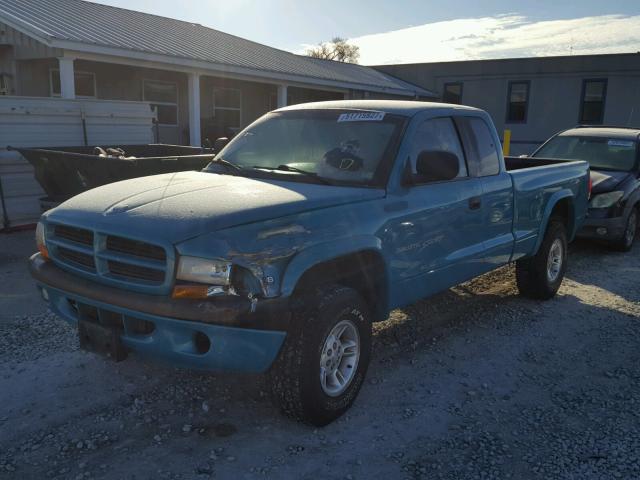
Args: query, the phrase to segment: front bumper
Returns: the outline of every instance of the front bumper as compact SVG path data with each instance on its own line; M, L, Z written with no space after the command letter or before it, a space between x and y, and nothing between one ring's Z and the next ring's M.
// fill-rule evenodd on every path
M619 240L623 235L626 227L626 220L624 216L609 218L591 218L587 217L584 222L582 228L578 231L577 236L580 238L595 239L609 241Z
M283 299L263 300L252 313L249 300L238 297L222 298L204 301L176 300L165 297L134 293L86 281L68 273L49 261L44 260L39 253L30 258L30 270L40 290L47 299L52 310L76 327L82 311L89 309L95 312L99 323L108 318L111 325L115 318L122 328L121 341L128 350L177 366L195 369L214 371L261 372L268 369L275 359L285 338L289 320L288 303ZM209 339L209 348L204 352L198 340L203 334ZM139 328L141 323L145 325L144 329Z

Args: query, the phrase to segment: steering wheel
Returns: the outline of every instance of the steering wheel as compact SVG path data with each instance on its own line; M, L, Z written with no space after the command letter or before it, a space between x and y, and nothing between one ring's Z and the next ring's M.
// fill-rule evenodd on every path
M337 147L324 154L324 160L327 165L340 170L353 172L362 169L364 164L364 160L351 151L338 147Z

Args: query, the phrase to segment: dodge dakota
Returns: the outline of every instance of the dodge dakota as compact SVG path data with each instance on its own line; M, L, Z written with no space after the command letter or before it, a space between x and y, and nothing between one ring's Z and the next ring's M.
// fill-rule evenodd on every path
M229 142L203 171L172 173L122 181L81 193L43 215L36 229L37 253L30 258L30 271L50 308L77 328L81 347L120 360L133 353L184 367L211 371L266 372L274 399L288 416L317 425L327 424L346 411L357 396L370 362L373 322L385 320L391 311L514 261L518 286L522 295L542 300L555 296L567 267L567 247L585 218L590 191L588 163L559 161L532 167L513 159L505 166L498 135L488 114L475 108L434 103L364 100L325 102L286 107L262 116Z

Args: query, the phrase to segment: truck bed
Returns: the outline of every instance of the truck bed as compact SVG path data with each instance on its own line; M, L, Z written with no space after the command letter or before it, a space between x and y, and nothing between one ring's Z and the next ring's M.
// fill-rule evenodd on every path
M504 156L505 164L506 171L512 171L543 166L571 163L573 161L571 160L531 157L524 157Z

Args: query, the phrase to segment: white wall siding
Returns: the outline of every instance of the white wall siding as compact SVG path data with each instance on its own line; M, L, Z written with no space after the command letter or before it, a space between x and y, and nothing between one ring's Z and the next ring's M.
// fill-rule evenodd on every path
M87 132L87 144L92 145L121 145L154 143L153 127L154 114L148 103L98 100L67 100L51 98L13 97L0 97L0 180L2 184L7 214L5 219L0 207L0 230L7 222L11 226L32 223L40 216L39 198L45 195L34 178L32 166L18 153L5 149L9 145L16 147L54 147L84 145L82 118L84 113Z

